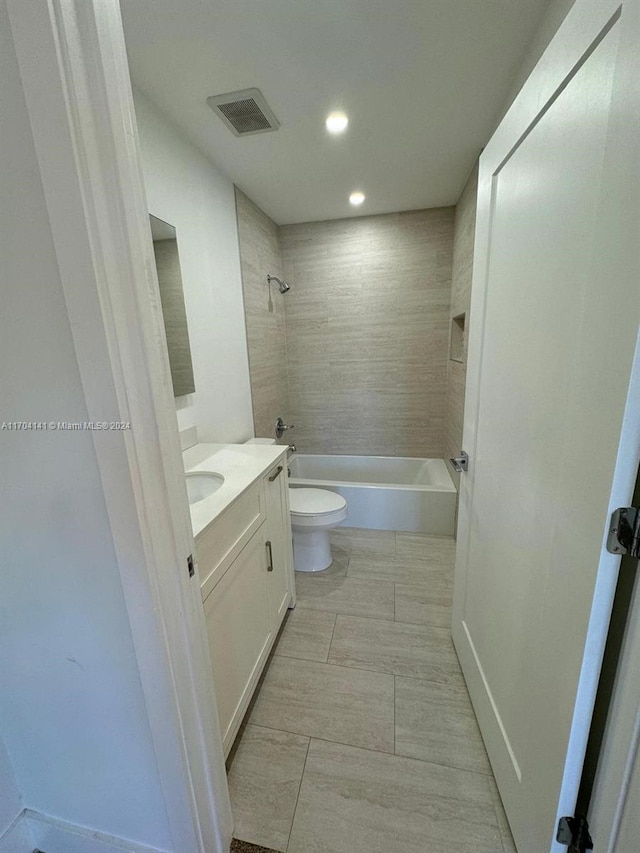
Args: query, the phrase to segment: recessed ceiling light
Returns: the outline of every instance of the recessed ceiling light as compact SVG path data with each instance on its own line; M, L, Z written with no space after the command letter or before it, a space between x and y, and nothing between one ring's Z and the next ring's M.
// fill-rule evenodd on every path
M351 194L349 198L350 203L355 206L359 206L363 203L365 199L365 194L359 191L356 191Z
M333 134L339 134L345 131L348 124L348 117L343 112L337 112L329 115L326 120L326 126L328 131Z

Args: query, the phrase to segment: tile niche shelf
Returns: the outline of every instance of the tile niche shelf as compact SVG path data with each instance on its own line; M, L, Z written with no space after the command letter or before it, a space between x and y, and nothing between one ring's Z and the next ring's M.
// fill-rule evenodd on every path
M450 346L449 357L451 361L464 362L464 355L465 323L466 313L455 316L451 319L450 342Z

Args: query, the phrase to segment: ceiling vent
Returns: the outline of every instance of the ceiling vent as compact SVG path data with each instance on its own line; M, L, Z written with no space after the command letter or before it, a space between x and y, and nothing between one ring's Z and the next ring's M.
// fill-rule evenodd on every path
M281 126L257 87L243 90L209 97L206 101L214 111L232 131L236 136L242 136L276 130Z

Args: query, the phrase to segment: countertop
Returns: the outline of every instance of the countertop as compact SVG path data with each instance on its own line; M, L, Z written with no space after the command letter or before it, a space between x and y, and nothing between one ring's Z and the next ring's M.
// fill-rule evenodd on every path
M213 494L190 506L190 511L194 538L196 537L258 479L262 476L286 453L288 448L284 445L230 444L196 444L182 453L185 472L201 471L218 473L224 477L224 484Z

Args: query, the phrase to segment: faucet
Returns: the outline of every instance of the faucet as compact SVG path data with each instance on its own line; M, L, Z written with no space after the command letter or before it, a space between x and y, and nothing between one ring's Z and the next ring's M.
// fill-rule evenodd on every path
M288 452L291 454L295 453L297 450L295 444L291 443L288 446Z
M281 417L278 417L275 424L275 434L277 439L281 439L285 431L289 430L294 428L294 425L287 425Z

